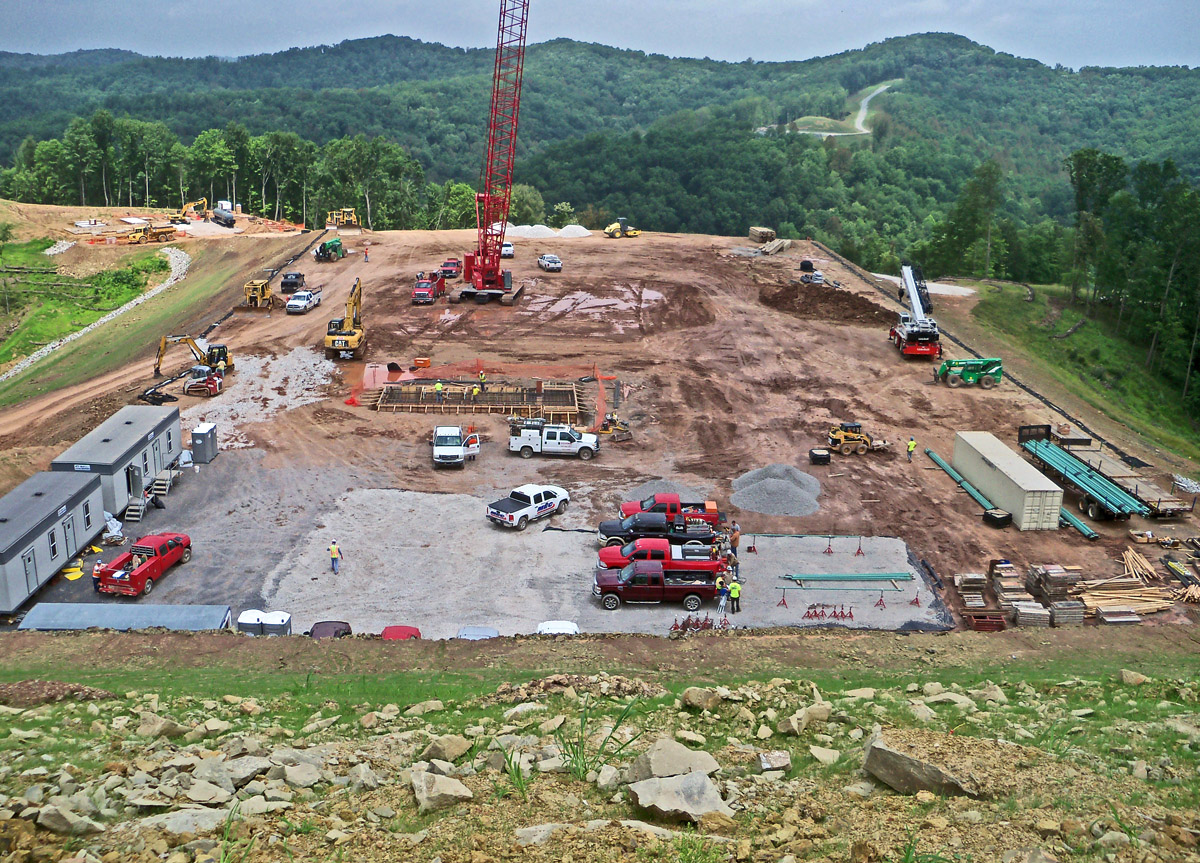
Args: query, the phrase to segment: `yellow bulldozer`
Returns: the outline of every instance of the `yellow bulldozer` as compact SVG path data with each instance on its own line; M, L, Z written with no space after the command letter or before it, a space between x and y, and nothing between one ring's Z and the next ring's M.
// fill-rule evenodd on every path
M603 232L608 238L630 238L640 236L641 230L628 225L628 221L625 217L621 217L616 221L605 228Z
M365 355L367 343L366 333L361 319L362 293L361 279L356 279L346 302L346 312L343 318L331 319L328 324L327 333L324 339L324 351L327 359L339 359L349 353L353 359L360 359Z
M843 422L838 425L830 427L828 435L828 445L830 449L836 450L843 455L857 454L861 455L871 451L886 450L890 445L888 441L876 439L871 435L863 430L861 424L856 422Z
M272 287L267 279L257 279L246 282L244 286L245 306L251 308L269 310L273 307L275 300Z
M362 228L357 216L355 208L340 208L342 209L328 211L326 224L326 228Z
M188 222L187 215L192 212L197 212L204 218L208 218L208 203L207 199L203 197L196 201L186 203L179 212L170 216L169 221L175 225L182 225Z

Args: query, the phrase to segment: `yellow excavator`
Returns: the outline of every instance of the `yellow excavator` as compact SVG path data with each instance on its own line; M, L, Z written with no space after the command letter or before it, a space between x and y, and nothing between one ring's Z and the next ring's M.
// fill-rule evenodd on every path
M324 343L325 355L327 359L338 359L349 353L355 359L361 359L365 354L367 343L366 333L361 318L362 294L361 279L356 279L347 299L345 317L329 320Z
M605 228L603 232L608 238L631 238L640 236L641 230L628 225L628 221L625 217L621 217L616 221Z
M198 211L202 217L208 218L208 203L207 199L203 197L196 201L186 203L177 214L173 214L169 217L169 221L175 225L187 224L187 216L189 212Z
M183 343L190 349L196 362L207 366L212 369L223 368L225 372L232 372L234 365L233 359L225 345L221 344L207 344L203 350L195 340L186 334L162 336L154 366L154 376L161 376L160 368L167 349L169 345Z

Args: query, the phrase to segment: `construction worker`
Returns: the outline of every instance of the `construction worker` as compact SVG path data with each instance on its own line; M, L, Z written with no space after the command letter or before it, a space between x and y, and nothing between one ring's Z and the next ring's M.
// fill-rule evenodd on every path
M718 590L718 602L717 613L718 617L724 616L726 612L726 606L730 591L728 587L722 581Z
M435 383L434 388L436 402L439 404L443 402L443 385L440 380Z
M729 595L731 602L731 613L738 613L740 610L740 595L742 588L741 582L735 581L729 585Z
M336 575L339 573L340 563L343 557L342 553L336 541L333 541L329 547L331 562L331 566L332 572Z
M477 383L472 389L471 394L471 399L472 403L477 402L479 395L481 391L480 387Z
M215 369L217 374L218 375L223 378L225 374L226 366L226 362L224 359L220 359L217 364Z
M726 565L733 574L733 580L740 580L740 562L735 552L731 550L726 554Z
M907 458L908 462L912 462L914 452L917 446L915 438L910 436L910 438L907 444Z
M482 392L486 392L486 376L485 371L481 370L478 376L479 386Z
M740 526L735 520L731 525L729 539L729 547L733 554L737 555L741 535Z
M94 565L92 575L93 588L98 593L101 579L101 572L104 566L103 561L98 558Z
M364 247L364 263L369 262L369 244Z

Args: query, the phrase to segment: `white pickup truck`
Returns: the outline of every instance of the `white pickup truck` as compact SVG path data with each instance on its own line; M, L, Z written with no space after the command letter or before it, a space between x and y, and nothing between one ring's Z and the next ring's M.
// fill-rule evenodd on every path
M321 300L322 292L320 288L314 291L307 290L295 292L288 301L286 305L286 314L304 314L321 304Z
M542 419L523 419L515 418L510 421L509 450L520 454L522 458L530 458L536 453L551 455L574 455L583 460L591 459L599 451L599 440L597 435L589 433L581 433L564 424L548 424Z
M512 490L507 497L489 504L486 511L487 518L492 522L519 530L524 530L530 521L565 512L570 499L567 491L561 487L527 484Z
M437 426L431 439L433 467L450 466L465 467L465 463L468 458L472 460L478 455L480 447L480 439L478 434L464 435L462 428L455 426Z

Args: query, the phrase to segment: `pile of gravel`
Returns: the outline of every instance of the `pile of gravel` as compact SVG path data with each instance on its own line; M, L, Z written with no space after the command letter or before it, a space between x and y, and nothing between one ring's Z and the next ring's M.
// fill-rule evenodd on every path
M537 239L560 238L579 238L591 236L591 231L577 224L569 225L558 231L543 224L532 225L515 225L507 221L504 228L506 236L518 238ZM494 223L493 228L499 228L499 223Z
M577 238L590 237L592 232L577 223L563 227L557 235L561 238Z
M811 515L819 510L817 499L820 493L820 482L792 465L782 464L773 464L744 474L731 482L734 492L730 499L731 503L741 509L766 515L797 516Z
M1178 488L1185 493L1194 494L1200 493L1200 483L1187 477L1174 473L1173 477Z
M655 494L664 493L671 493L678 494L683 502L695 502L705 500L705 493L683 484L665 480L652 480L626 492L622 500L643 500Z

